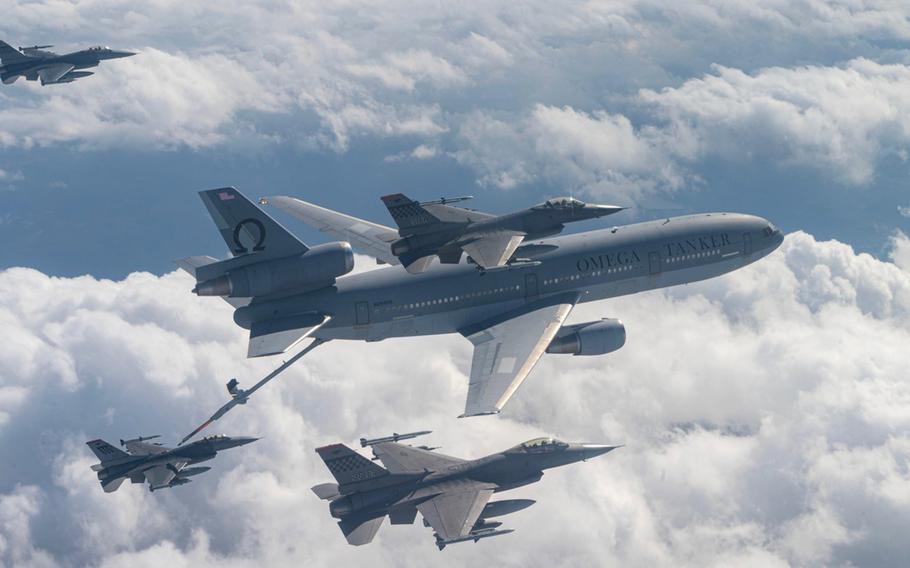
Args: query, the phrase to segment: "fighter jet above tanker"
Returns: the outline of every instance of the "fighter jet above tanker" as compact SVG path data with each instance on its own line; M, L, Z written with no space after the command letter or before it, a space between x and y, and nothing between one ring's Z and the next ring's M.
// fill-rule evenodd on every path
M574 305L712 278L751 264L775 250L783 241L783 235L771 222L756 216L732 213L713 213L669 218L539 240L521 247L528 261L484 272L467 263L440 265L415 276L396 266L349 275L355 263L349 242L335 242L308 247L234 188L222 188L199 193L234 258L220 261L210 257L191 257L180 262L196 279L195 294L202 296L221 296L235 307L234 322L250 331L248 358L282 353L307 337L322 341L337 339L376 341L397 337L459 333L474 345L464 416L498 413L521 385L543 353L601 355L620 349L627 338L624 324L614 318L571 324L565 323ZM372 223L341 214L322 217L315 227L345 239L368 254L388 261L388 242ZM267 203L288 203L293 197L272 198Z
M398 192L381 198L398 226L398 230L374 224L363 225L361 229L370 234L361 235L382 241L369 243L380 261L391 264L403 264L408 272L419 273L428 269L435 258L444 264L460 264L464 252L482 270L521 261L521 255L515 253L523 242L561 233L566 223L602 217L623 210L620 206L587 204L572 197L553 198L530 208L499 216L450 205L472 197L460 197L419 203ZM273 204L338 239L349 240L351 235L336 229L340 226L351 226L353 218L298 199L283 197L275 197L261 202ZM352 240L352 245L363 244Z
M218 452L224 450L254 442L258 438L244 437L230 437L218 435L207 437L181 447L169 448L148 441L160 436L139 437L134 439L119 441L126 451L117 448L102 439L96 439L86 443L101 462L92 466L105 492L111 493L117 490L127 478L133 483L148 482L150 491L182 485L192 481L189 477L203 473L211 469L210 467L188 467L214 458Z
M426 526L433 528L439 550L451 544L507 534L513 531L498 529L503 523L489 519L521 510L533 504L534 500L524 499L489 501L494 493L536 483L543 475L543 470L585 460L607 453L620 446L593 444L570 444L551 438L537 438L504 451L474 460L456 458L394 442L381 442L371 445L374 455L385 467L379 465L342 444L325 445L316 450L338 483L322 483L311 488L318 497L329 501L330 514L335 518L349 544L362 545L371 542L387 515L392 524L412 524L420 511Z
M97 67L102 60L128 57L134 55L133 52L113 50L108 47L98 46L62 55L45 50L52 45L27 47L17 49L0 40L0 79L5 84L12 84L20 77L24 76L29 81L35 81L40 79L41 85L70 83L80 78L90 76L94 72L82 71L84 69Z

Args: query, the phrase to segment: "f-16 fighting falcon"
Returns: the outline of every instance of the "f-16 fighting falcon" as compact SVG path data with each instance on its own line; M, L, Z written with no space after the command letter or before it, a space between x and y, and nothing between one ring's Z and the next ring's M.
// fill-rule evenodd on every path
M620 446L589 444L571 444L550 438L537 438L499 453L473 460L452 457L394 442L381 442L371 445L375 458L382 462L382 467L342 444L324 446L316 450L338 483L322 483L311 488L319 498L330 501L329 508L350 545L362 545L371 542L386 516L395 524L412 524L420 511L425 525L434 528L438 549L454 543L479 540L512 532L498 529L502 523L488 519L521 510L533 504L534 500L522 499L487 502L494 493L534 483L541 479L543 470L585 460L607 453Z
M134 52L112 50L108 47L98 46L62 55L46 50L51 45L27 47L16 49L0 40L0 79L5 84L12 84L22 75L29 81L35 81L40 79L41 85L70 83L78 79L92 75L93 72L81 70L97 67L101 61L132 56Z
M472 198L468 196L427 202L417 202L399 193L381 197L398 226L398 230L374 224L365 225L374 239L381 241L379 260L391 264L403 264L408 272L415 273L425 272L436 258L443 264L460 264L463 252L483 270L521 261L513 256L522 242L561 233L566 223L597 218L615 213L624 209L617 206L587 204L571 197L556 198L527 209L499 216L449 205ZM352 235L333 229L339 224L349 227L352 218L297 199L277 197L267 201L341 240L349 240ZM352 240L352 245L364 244Z
M381 197L398 227L398 231L385 227L375 235L388 242L388 250L395 259L386 258L392 264L403 264L408 272L417 273L425 271L435 258L444 264L459 264L464 253L482 269L498 267L521 259L513 259L513 255L523 241L559 234L567 223L597 218L615 213L624 208L616 206L587 204L571 197L555 198L530 208L500 216L449 205L472 197L460 197L420 203L398 193ZM275 198L274 204L305 221L318 226L323 225L323 220L339 220L338 214L301 200L286 198ZM340 240L346 240L347 235L339 235Z
M627 337L621 320L610 318L566 325L565 321L576 304L707 279L741 268L769 254L783 242L782 232L764 218L736 213L714 213L676 217L544 239L525 244L515 252L529 261L479 272L467 263L437 266L415 276L396 266L350 275L354 257L348 241L307 246L232 187L200 192L200 196L234 257L219 262L210 257L191 257L180 262L197 277L194 292L200 296L221 296L235 307L234 322L250 331L248 358L282 353L305 338L377 341L397 337L459 333L474 345L464 416L498 413L523 382L543 353L599 356L621 348ZM322 218L316 227L337 237L343 237L368 254L390 263L393 259L382 226L334 212ZM289 197L270 197L264 202L287 205L295 200Z
M120 441L121 446L126 447L126 452L98 438L86 443L101 462L91 467L96 472L104 491L110 493L116 491L127 478L133 483L148 482L150 491L182 485L191 482L190 477L206 472L211 467L188 467L214 458L218 452L253 442L259 438L245 437L210 436L178 448L169 448L148 441L160 437L156 435Z

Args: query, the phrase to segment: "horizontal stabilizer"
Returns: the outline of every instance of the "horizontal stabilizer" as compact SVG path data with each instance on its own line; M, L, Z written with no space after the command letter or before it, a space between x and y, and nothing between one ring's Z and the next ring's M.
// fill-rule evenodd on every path
M247 358L259 357L283 353L304 339L308 337L330 320L330 316L319 314L305 314L298 316L269 320L253 323L250 329L250 335Z
M349 544L354 546L358 546L370 543L373 539L378 531L385 517L384 515L376 517L369 517L355 516L342 519L338 524Z
M118 477L111 480L100 482L105 493L111 493L117 491L126 479L126 477Z
M312 487L311 489L321 500L330 500L340 496L337 483L324 483Z
M398 239L399 235L394 229L332 210L295 198L284 196L262 198L261 203L274 205L294 216L315 229L336 239L349 242L354 249L369 255L384 263L395 265L400 263L391 252L390 243Z

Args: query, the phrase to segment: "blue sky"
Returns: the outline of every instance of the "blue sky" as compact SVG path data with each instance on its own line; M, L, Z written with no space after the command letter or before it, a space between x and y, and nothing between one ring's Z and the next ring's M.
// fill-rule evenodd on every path
M910 523L910 430L906 346L910 340L910 98L910 7L887 0L750 0L438 3L156 2L0 1L0 38L14 45L52 43L64 51L98 43L142 52L136 57L104 63L91 78L49 88L22 81L0 87L0 319L0 455L14 458L0 470L0 566L245 566L466 564L676 566L898 565L910 552L898 529ZM739 211L768 217L789 234L780 250L747 269L703 283L580 306L570 323L620 316L628 330L627 345L608 357L544 358L499 418L456 420L465 396L471 346L457 335L368 344L332 342L301 361L248 405L219 424L227 434L263 435L263 440L218 460L215 470L188 486L152 495L135 485L104 495L92 475L84 440L161 433L172 442L224 402L224 382L233 375L249 385L278 363L244 359L246 340L223 301L191 295L192 279L173 270L174 258L227 253L195 191L232 184L251 197L286 193L380 223L390 223L378 196L397 190L422 199L473 193L475 208L505 213L559 194L630 207L608 224L700 211ZM476 457L542 434L626 445L603 459L553 474L517 495L539 503L508 519L513 536L438 553L423 527L384 527L370 548L350 549L309 487L329 479L314 446L408 429L431 429L446 453ZM275 211L306 243L324 237Z

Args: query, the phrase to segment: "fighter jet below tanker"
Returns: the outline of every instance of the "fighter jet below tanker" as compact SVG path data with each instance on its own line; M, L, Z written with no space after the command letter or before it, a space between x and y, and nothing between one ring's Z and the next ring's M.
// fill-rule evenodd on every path
M420 512L425 525L433 528L437 547L441 550L451 544L482 539L514 532L500 527L502 523L490 519L518 511L533 504L534 500L524 499L489 501L493 494L535 483L542 478L544 470L585 460L605 454L618 447L613 445L568 443L546 437L525 442L507 450L474 460L465 460L394 442L381 442L371 445L375 459L382 462L384 468L342 444L332 444L316 450L338 483L324 483L311 488L318 497L329 501L329 509L350 545L362 545L371 542L387 515L392 524L412 524Z

